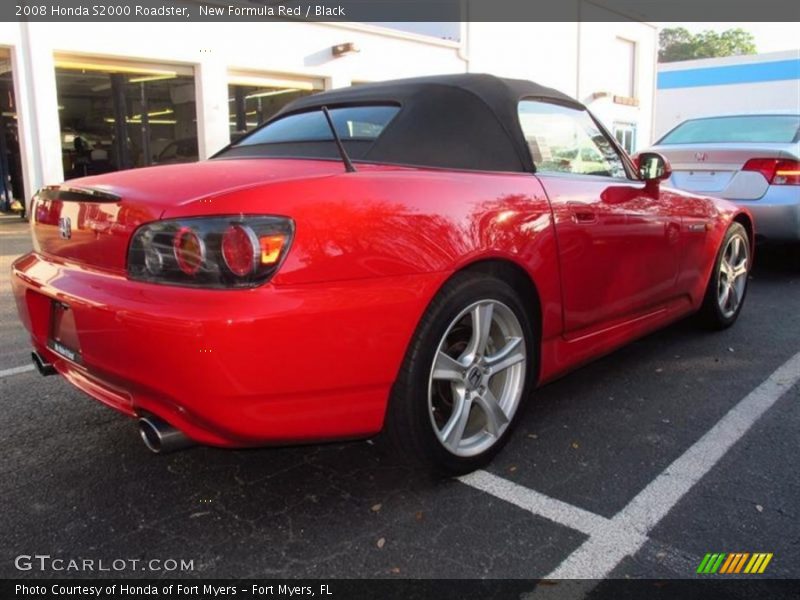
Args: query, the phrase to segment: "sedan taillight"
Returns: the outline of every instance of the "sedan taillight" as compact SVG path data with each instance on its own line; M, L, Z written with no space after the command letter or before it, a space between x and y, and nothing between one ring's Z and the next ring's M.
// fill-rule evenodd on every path
M759 172L763 175L770 185L800 185L800 161L788 159L762 158L755 158L747 161L741 170L746 171L752 171Z
M265 216L222 216L163 220L141 226L133 235L128 254L128 274L131 279L159 283L211 288L234 288L253 287L264 283L275 273L288 252L294 233L294 223L288 218Z

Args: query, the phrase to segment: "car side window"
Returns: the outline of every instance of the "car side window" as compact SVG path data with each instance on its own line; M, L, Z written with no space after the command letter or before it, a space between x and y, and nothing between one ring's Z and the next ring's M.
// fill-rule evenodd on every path
M623 178L628 177L623 161L616 149L598 127L587 111L549 102L534 100L522 100L518 106L520 124L537 171L544 173L566 173Z
M198 154L197 143L195 139L190 139L184 141L179 144L177 151L177 156L184 158L195 158Z
M172 142L167 146L163 149L159 157L160 160L175 158L177 154L177 142Z

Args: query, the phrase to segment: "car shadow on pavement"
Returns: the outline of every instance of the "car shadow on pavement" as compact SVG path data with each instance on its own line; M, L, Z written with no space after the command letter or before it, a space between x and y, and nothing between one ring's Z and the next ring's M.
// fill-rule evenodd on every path
M800 278L800 243L794 244L769 245L765 244L756 246L753 269L750 276L768 279L790 277L796 279Z

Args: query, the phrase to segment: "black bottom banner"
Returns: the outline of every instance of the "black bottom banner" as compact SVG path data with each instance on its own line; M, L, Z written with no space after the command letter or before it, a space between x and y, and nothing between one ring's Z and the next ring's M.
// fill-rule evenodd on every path
M800 580L772 580L743 578L712 580L654 580L650 579L624 580L415 580L390 579L238 580L114 580L110 579L34 580L1 580L0 591L1 600L127 600L157 598L191 600L224 600L232 598L251 600L317 599L322 600L349 600L358 599L405 600L425 599L440 600L487 600L492 599L547 600L610 599L619 600L645 598L649 600L708 600L716 598L747 599L800 599Z

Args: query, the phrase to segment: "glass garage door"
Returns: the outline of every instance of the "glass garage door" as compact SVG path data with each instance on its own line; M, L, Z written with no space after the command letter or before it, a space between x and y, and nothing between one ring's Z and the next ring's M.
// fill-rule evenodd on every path
M101 59L56 58L56 73L63 167L66 179L131 168L197 160L198 150L194 76L191 67L133 64L119 64Z
M0 212L21 211L23 207L24 189L19 139L18 120L15 91L9 51L0 48Z

